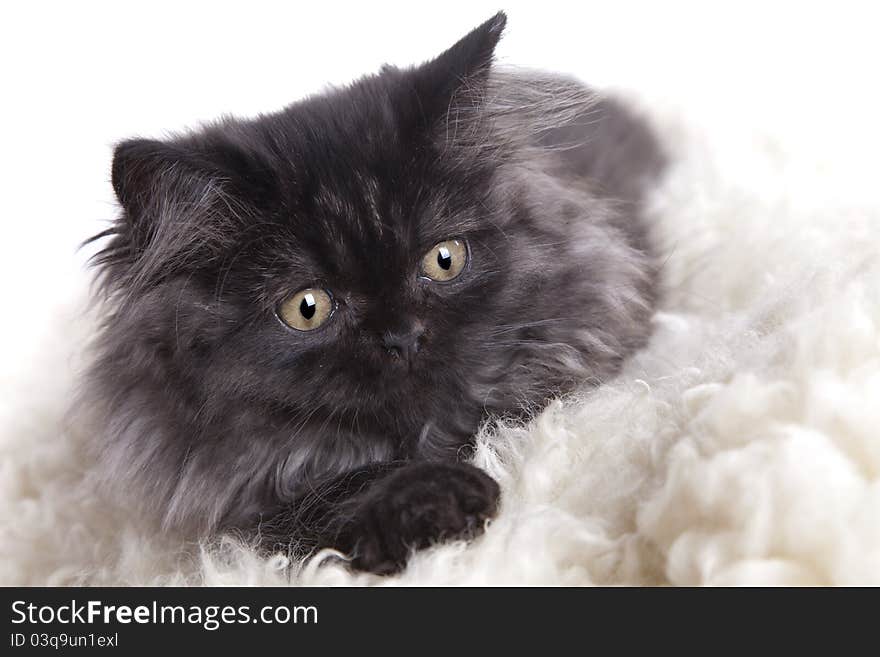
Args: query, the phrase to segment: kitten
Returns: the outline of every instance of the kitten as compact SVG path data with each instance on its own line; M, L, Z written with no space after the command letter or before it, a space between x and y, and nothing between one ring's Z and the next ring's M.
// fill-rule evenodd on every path
M160 521L164 529L199 538L229 529L252 533L266 550L335 547L351 555L353 567L384 574L401 569L412 549L478 532L499 507L499 485L463 459L480 423L489 416L528 415L555 395L612 377L625 357L646 342L656 294L656 267L645 227L639 218L643 190L663 167L663 158L649 130L624 109L566 78L495 70L491 60L507 18L500 12L433 60L409 70L386 66L380 73L253 120L228 119L167 141L133 139L115 147L111 180L122 211L110 229L92 239L111 238L96 257L106 313L89 378L87 402L101 420L97 452L108 478Z

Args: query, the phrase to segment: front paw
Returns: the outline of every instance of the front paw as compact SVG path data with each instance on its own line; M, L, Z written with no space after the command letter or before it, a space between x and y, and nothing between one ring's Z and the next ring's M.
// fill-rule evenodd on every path
M403 568L411 550L423 548L439 541L472 537L482 532L485 521L497 512L500 493L498 485L493 479L477 468L463 463L413 463L402 467L373 488L357 509L350 529L353 547L352 564L355 568L380 574L395 573Z

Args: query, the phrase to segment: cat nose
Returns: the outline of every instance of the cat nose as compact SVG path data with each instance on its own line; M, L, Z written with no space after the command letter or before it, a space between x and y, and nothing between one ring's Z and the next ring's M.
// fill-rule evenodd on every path
M395 358L400 358L411 363L421 347L422 337L424 333L424 329L420 324L416 323L403 330L385 332L382 336L382 343L387 352Z

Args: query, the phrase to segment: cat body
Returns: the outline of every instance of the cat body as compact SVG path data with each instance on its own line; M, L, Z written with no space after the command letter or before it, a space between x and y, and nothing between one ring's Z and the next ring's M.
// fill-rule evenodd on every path
M409 69L384 68L380 73L253 120L226 120L173 139L124 141L114 151L113 185L122 210L97 258L106 311L84 399L98 419L95 446L102 470L167 530L198 537L232 529L259 535L266 549L336 547L351 554L355 567L387 573L404 566L409 551L443 538L473 534L497 509L499 490L493 479L461 460L481 422L492 416L528 415L554 396L613 376L624 359L646 341L656 296L656 264L641 213L643 192L662 169L663 158L647 128L620 106L566 78L495 70L491 58L506 21L499 13L430 63Z

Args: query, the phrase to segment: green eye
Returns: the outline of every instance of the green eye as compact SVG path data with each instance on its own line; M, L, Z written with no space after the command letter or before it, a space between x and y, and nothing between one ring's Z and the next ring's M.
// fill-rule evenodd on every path
M466 243L462 240L446 240L435 245L423 258L421 266L421 274L432 280L440 282L450 281L460 275L467 263L468 253Z
M334 308L332 297L327 291L319 288L308 288L295 293L279 304L277 311L278 318L289 327L302 331L311 331L323 325L329 318Z

